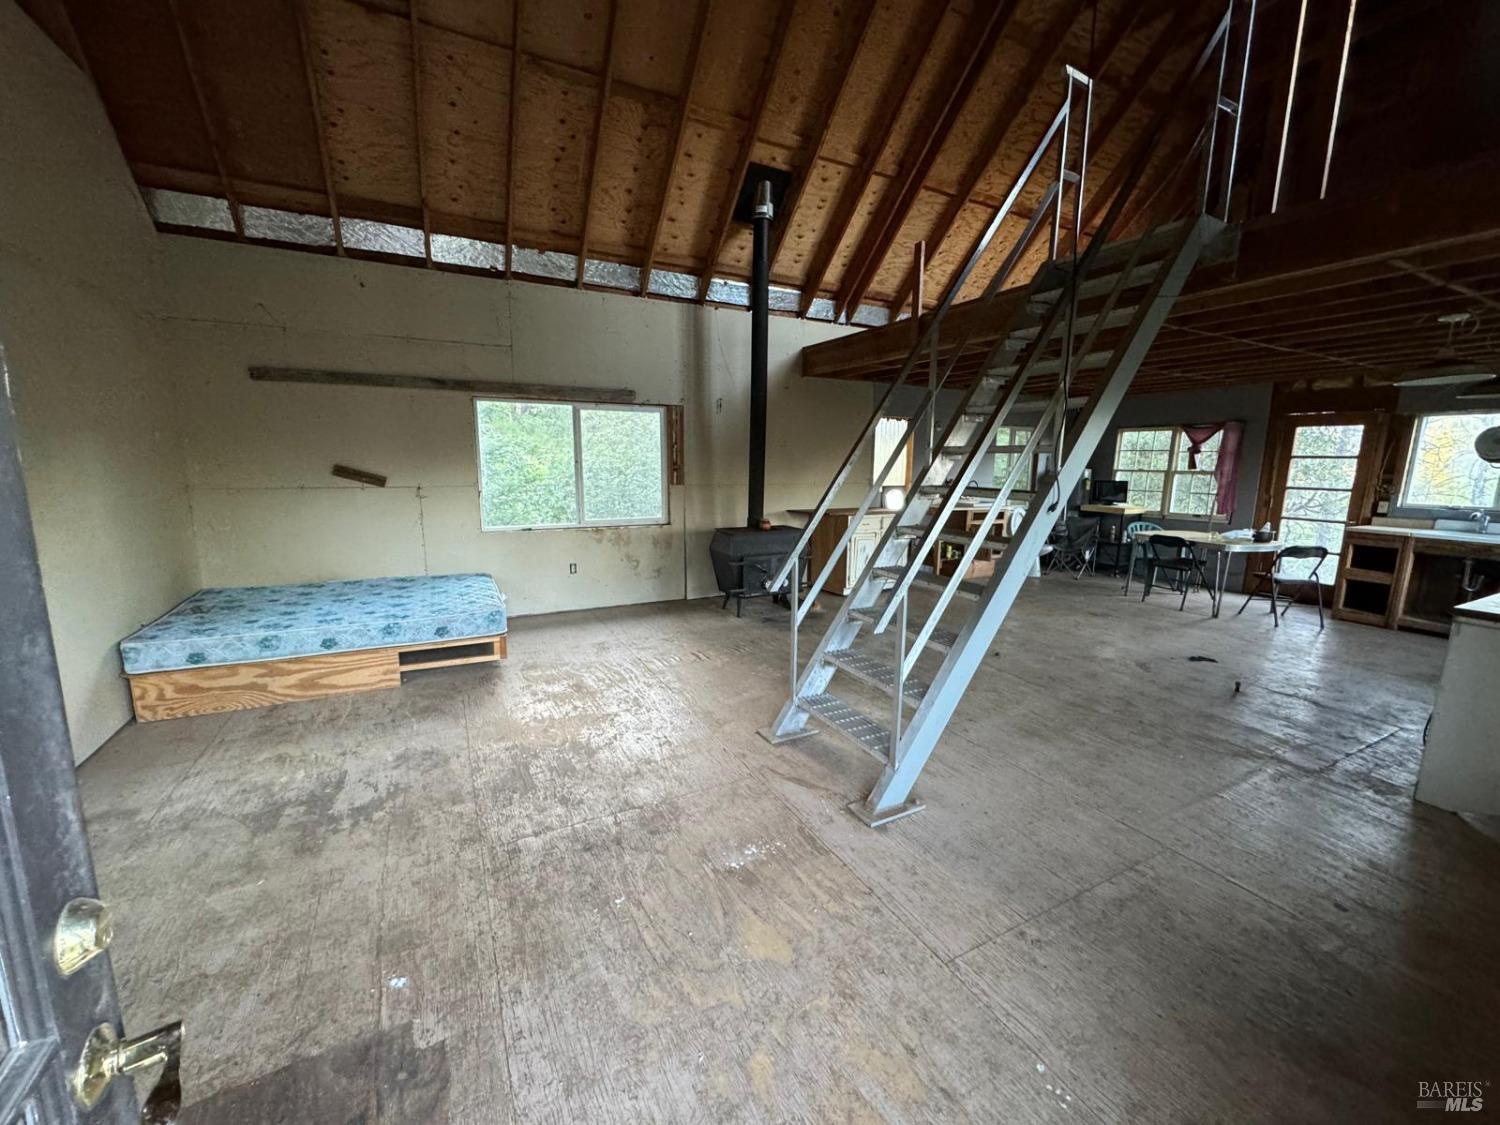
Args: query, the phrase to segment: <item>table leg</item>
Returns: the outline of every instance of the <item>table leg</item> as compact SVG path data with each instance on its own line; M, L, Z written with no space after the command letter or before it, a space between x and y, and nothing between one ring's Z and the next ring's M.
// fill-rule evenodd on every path
M1227 555L1225 551L1215 551L1216 561L1215 588L1214 603L1212 609L1212 618L1217 619L1220 615L1228 569L1226 563Z
M1130 589L1136 556L1137 543L1132 539L1129 548L1127 559L1127 565L1123 595L1128 597L1130 593Z

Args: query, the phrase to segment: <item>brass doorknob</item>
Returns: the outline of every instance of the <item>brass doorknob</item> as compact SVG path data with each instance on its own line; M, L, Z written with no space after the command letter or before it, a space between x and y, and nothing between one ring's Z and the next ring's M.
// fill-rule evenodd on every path
M62 909L53 937L53 960L63 977L70 976L108 948L113 938L113 920L111 911L104 903L96 899L81 897L69 901Z
M179 1021L142 1036L121 1041L110 1024L102 1024L93 1031L85 1043L77 1066L70 1080L71 1089L78 1104L87 1110L98 1105L114 1077L132 1074L161 1065L162 1071L141 1112L142 1125L169 1125L176 1121L181 1102L180 1063L183 1024Z

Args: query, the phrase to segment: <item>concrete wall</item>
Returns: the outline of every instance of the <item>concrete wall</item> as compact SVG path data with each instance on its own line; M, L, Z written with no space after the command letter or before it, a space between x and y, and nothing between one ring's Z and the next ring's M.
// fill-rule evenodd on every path
M707 544L715 526L742 524L745 516L749 335L748 313L176 237L164 236L162 335L182 410L195 537L205 585L273 583L394 574L482 571L495 574L519 614L698 596L714 592ZM686 484L672 488L667 526L545 531L481 532L472 401L468 394L250 382L246 368L254 364L630 388L640 401L684 406ZM815 503L868 414L868 387L801 379L795 372L800 348L849 330L775 316L771 319L767 514ZM329 476L336 461L388 476L386 489L362 487Z
M130 716L115 646L119 639L190 593L197 585L185 483L169 388L155 347L154 326L143 310L154 289L155 234L88 81L13 4L0 3L0 67L6 89L0 103L0 330L20 430L21 452L75 754L81 761Z

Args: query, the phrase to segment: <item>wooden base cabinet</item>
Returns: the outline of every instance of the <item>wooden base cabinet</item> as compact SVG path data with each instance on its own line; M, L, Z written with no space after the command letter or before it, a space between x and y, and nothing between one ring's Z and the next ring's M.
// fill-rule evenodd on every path
M1495 584L1496 579L1485 575L1500 575L1500 536L1493 544L1475 541L1476 537L1450 538L1431 532L1415 534L1408 528L1350 527L1345 534L1331 613L1340 620L1449 635L1453 607L1483 594L1482 585L1466 592L1463 581Z

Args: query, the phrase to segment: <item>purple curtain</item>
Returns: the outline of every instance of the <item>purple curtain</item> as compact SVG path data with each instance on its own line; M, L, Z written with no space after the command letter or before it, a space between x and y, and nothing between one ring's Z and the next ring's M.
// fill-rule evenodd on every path
M1181 426L1182 432L1189 442L1188 453L1188 468L1195 471L1198 467L1198 456L1202 451L1203 444L1222 431L1222 436L1214 473L1216 484L1215 514L1228 517L1233 511L1237 480L1237 473L1243 423L1238 421Z

